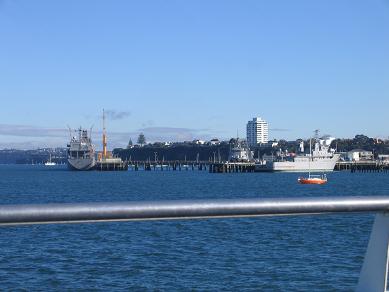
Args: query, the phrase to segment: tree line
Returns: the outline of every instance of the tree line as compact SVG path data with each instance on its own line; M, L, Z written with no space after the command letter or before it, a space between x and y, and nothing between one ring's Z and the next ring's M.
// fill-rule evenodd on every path
M137 142L141 147L134 147L130 139L127 149L118 148L113 150L114 154L125 160L140 161L163 161L197 161L195 160L204 161L227 161L231 145L235 142L235 139L223 142L219 145L198 145L191 143L176 143L168 146L163 143L146 144L146 139L142 132L138 137ZM374 152L375 157L380 154L389 154L389 140L374 139L364 135L357 135L351 139L337 139L333 141L330 147L334 149L338 152L348 152L357 149L361 149ZM259 145L251 148L255 158L260 158L265 154L270 155L275 154L279 151L294 153L299 153L300 142L304 142L305 149L305 153L309 152L309 140L299 139L294 141L279 140L277 146L273 147L266 145Z

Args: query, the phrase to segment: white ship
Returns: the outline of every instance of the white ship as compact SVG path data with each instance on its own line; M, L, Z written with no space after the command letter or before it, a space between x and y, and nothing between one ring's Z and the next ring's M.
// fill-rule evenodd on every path
M230 162L249 162L253 161L253 157L252 153L248 147L246 142L241 140L238 138L231 144L230 145L230 150L228 160Z
M96 163L95 151L94 146L92 143L91 138L88 134L87 130L80 128L78 131L78 137L72 137L70 143L66 146L68 146L68 165L71 169L78 170L89 170L95 167Z
M320 139L316 136L314 145L314 149L312 151L312 139L311 141L310 154L300 155L292 157L278 157L274 160L268 159L262 164L256 164L256 171L271 171L278 172L276 171L291 172L330 172L334 170L335 166L341 156L334 151L330 149L330 145L334 138L325 137Z

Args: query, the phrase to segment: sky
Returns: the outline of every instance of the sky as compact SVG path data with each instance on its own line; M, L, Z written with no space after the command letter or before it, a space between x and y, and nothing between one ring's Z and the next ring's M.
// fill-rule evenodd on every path
M99 144L101 129L101 114L103 107L107 112L108 147L125 147L130 137L134 142L142 131L148 141L177 141L214 138L227 139L238 135L244 138L247 121L258 115L269 122L270 138L292 140L311 136L316 128L323 134L346 138L360 134L385 138L389 137L389 0L334 0L322 1L302 0L248 1L209 0L101 1L96 0L43 1L0 0L0 148L65 147L69 137L67 127L93 127L95 144Z

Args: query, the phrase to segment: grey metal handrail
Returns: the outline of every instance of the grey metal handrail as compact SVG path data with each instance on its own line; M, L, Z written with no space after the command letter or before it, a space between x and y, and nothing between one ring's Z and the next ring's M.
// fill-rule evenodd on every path
M5 205L0 205L0 225L63 223L118 221L143 220L181 219L207 218L294 215L313 214L363 212L377 213L356 291L360 292L364 291L385 292L387 285L388 257L389 226L389 196L366 196L364 197L339 197L299 198L213 200L170 201L99 203L51 204Z
M64 223L96 221L115 221L173 219L179 219L225 217L275 216L286 215L329 213L364 212L389 212L389 197L381 197L340 197L330 198L326 197L314 198L241 199L227 200L154 201L103 203L46 204L16 205L0 205L0 225L25 224Z

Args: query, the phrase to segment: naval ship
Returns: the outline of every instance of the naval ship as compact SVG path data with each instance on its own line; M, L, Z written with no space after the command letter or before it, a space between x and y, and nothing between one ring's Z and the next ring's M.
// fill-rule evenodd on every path
M249 162L253 161L253 155L248 146L246 142L241 140L238 138L230 144L230 150L228 160L230 162Z
M91 138L88 134L88 131L80 128L78 130L78 137L74 136L71 139L70 143L67 145L68 149L68 165L70 169L77 170L89 170L94 168L96 164L95 151L94 146L92 143Z
M256 164L256 171L293 172L330 172L334 170L336 164L340 158L340 154L335 153L334 151L330 149L330 145L334 138L325 137L320 139L316 136L314 139L314 149L312 149L312 139L310 139L310 153L303 155L299 155L292 157L278 157L274 160L268 159L264 162L260 164Z

